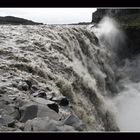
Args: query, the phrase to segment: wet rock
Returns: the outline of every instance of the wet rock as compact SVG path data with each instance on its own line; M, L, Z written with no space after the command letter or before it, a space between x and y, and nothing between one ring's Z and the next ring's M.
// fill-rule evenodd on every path
M46 100L47 96L45 91L44 91L39 91L38 97L45 98Z
M69 102L67 98L62 98L60 101L59 105L62 106L68 106L69 104Z
M47 96L45 91L38 91L32 94L34 97L40 97L46 99L47 99Z
M55 102L48 100L38 97L37 97L33 99L35 100L34 101L37 103L44 105L53 104Z
M4 115L2 116L5 121L5 122L8 127L12 127L14 124L15 123L15 119L12 117L8 115Z
M15 124L15 125L18 129L23 130L24 130L24 123L18 122L16 123Z
M65 97L55 97L51 100L56 102L61 106L68 106L69 104L69 100Z
M1 100L5 101L6 104L9 104L13 101L11 100L10 99L7 94L2 94L4 95L1 95L0 101Z
M22 132L22 130L18 128L14 131L17 132Z
M20 81L17 86L17 87L19 90L23 90L27 91L29 88L28 84L25 82Z
M16 131L16 128L13 128L5 126L0 126L0 131L4 132L11 131Z
M61 124L63 123L55 120L53 120L48 117L43 117L41 118L36 118L32 120L27 121L25 124L24 131L75 131L75 129L71 126L65 125Z
M54 120L49 119L48 117L43 117L45 118L36 118L32 120L27 121L25 124L24 131L56 131L57 130L56 125L58 125L58 122Z
M8 105L4 105L0 107L0 113L3 114L8 115L14 118L15 119L19 119L20 115L19 117L19 113L18 110L15 108L16 107L11 104ZM2 108L1 109L1 107L2 107Z
M27 82L28 88L29 89L31 89L32 85L32 82L29 80L25 80L26 84Z
M0 94L5 94L7 91L6 87L2 86L0 88Z
M39 105L38 108L37 118L38 117L48 117L55 120L59 120L61 118L60 115L53 110L51 109L47 106L43 105Z
M43 105L46 105L51 109L57 112L58 113L59 112L59 108L57 104L55 102L48 100L43 99L43 98L38 97L34 99L35 101L36 102Z
M36 117L37 117L38 107L38 106L32 103L28 104L27 104L20 108L21 116L20 120L21 122L25 122L30 119L32 119Z
M46 105L51 109L58 113L59 112L59 108L57 104L55 103L50 104Z
M6 126L6 123L3 117L1 115L0 117L0 126Z
M34 103L28 103L24 105L20 108L19 108L21 115L20 121L22 122L26 122L27 120L31 120L37 117L45 117L47 116L56 120L59 120L60 116L54 111L45 105L42 105Z
M0 97L0 102L4 102L2 103L7 105L11 103L13 101L11 100L10 99L7 94L2 94Z
M32 85L31 90L33 93L37 91L38 89L39 88L35 85Z
M82 122L76 115L72 114L64 120L64 124L67 125L73 126L76 130L81 131L85 130L86 128L85 124L82 123Z
M0 118L0 126L6 126L10 127L14 125L15 121L16 120L12 117L8 115L4 114L5 115L1 115Z
M16 97L18 98L15 98L14 102L15 102L16 107L19 108L28 103L28 102L24 100L20 97Z
M32 96L37 97L39 93L38 92L34 92L32 95Z
M74 127L68 125L65 125L61 126L56 126L58 132L59 131L76 131L74 128Z

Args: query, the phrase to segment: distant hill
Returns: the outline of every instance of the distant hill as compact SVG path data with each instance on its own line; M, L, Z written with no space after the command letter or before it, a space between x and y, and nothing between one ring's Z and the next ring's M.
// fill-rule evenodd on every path
M22 24L23 25L41 25L44 23L39 23L29 20L22 18L11 16L6 16L4 17L0 17L0 24L7 24L18 25Z

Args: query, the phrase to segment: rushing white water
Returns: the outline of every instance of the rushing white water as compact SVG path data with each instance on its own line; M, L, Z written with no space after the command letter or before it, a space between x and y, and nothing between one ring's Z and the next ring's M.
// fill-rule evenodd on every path
M119 25L114 21L116 20L106 17L96 26L96 24L93 29L91 25L71 25L61 26L48 25L32 26L11 26L1 25L0 28L1 35L0 50L0 69L1 67L0 76L0 91L5 91L8 96L12 97L13 95L19 97L19 99L24 100L29 102L36 98L32 95L33 90L26 92L21 90L21 82L24 85L27 80L31 82L38 90L42 89L53 99L65 96L70 102L71 107L66 109L60 106L59 116L60 114L63 122L73 111L87 127L85 130L90 131L125 131L140 130L139 126L140 116L139 110L140 93L139 95L140 87L140 77L139 73L140 69L140 57L138 56L133 59L126 59L121 67L118 61L123 59L119 58L118 51L125 43L125 34L121 31Z
M121 80L122 78L121 83L124 87L124 89L119 92L118 95L110 99L110 102L111 100L113 106L112 108L116 114L116 120L118 125L120 129L120 131L140 131L140 124L139 126L140 120L140 81L139 83L140 76L139 72L140 68L140 60L138 55L134 60L126 59L125 64L122 68L118 68L118 70L121 74L122 75ZM106 47L111 47L114 54L121 46L125 45L125 34L119 28L119 26L115 20L108 17L105 17L97 26L94 30L95 34L97 35L100 40L100 43Z
M95 33L98 38L100 38L100 43L104 44L106 47L110 47L115 51L122 45L124 45L125 41L125 34L119 29L120 27L118 23L113 19L109 17L104 17L94 30Z
M121 131L140 131L140 124L139 126L140 120L140 89L140 83L130 83L126 85L127 89L119 94L114 100L115 105L118 111L118 115L116 117L117 121Z

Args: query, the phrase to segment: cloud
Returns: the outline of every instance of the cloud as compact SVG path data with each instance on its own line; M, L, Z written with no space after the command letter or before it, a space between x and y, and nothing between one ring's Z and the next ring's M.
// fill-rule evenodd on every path
M90 22L92 17L92 12L93 12L97 9L95 8L0 8L0 16L15 16L30 19L28 20L33 20L39 22L41 22L49 24L64 24L69 23L86 22Z

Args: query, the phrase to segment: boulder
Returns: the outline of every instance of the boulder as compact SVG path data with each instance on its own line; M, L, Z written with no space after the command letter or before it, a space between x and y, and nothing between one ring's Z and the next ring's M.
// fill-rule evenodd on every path
M68 106L69 104L69 102L67 98L62 98L60 101L59 105L62 106Z
M8 115L4 114L5 115L1 115L0 118L0 126L5 126L12 127L14 125L15 121L16 120L12 117Z
M32 94L34 97L38 97L42 98L47 99L47 96L45 91L39 90L41 91L38 91Z
M27 104L21 107L20 110L21 116L20 120L21 122L25 122L30 119L35 119L33 118L37 117L38 107L36 104L30 103L28 104Z
M53 119L58 120L60 119L60 116L54 111L45 105L43 105L35 103L31 102L33 103L28 103L24 105L20 108L19 108L21 115L20 121L22 122L26 122L27 120L31 120L37 117L49 117Z
M2 116L5 121L6 125L9 127L10 127L14 126L15 120L14 118L9 115L4 115Z
M0 128L2 126L6 126L6 123L3 117L1 115L0 118Z
M21 90L27 91L29 88L28 84L24 81L20 81L17 86L18 89Z
M68 106L69 104L69 100L65 97L61 96L63 97L55 97L51 100L56 102L61 106Z
M60 119L60 115L53 110L48 107L49 106L40 105L39 104L38 109L37 117L50 117L51 119L58 120Z
M47 105L49 108L57 112L58 113L59 112L59 108L57 104L55 102L48 100L38 97L34 98L34 100L35 102L43 105Z
M45 117L41 118L36 118L32 120L27 121L25 124L24 131L73 131L75 130L72 126L64 125L63 126L62 122L50 119L49 117Z
M35 93L38 89L39 88L35 85L32 85L31 89L32 93Z
M81 120L74 114L69 115L64 121L64 124L67 125L73 126L76 130L81 131L85 130L86 128L85 124L83 124Z
M14 118L15 119L19 119L20 114L19 113L18 109L14 108L16 107L11 104L7 105L3 104L4 105L0 106L0 114L5 115L3 114L8 115Z
M76 130L74 128L74 127L68 125L65 125L61 126L56 126L58 132L59 131L75 131L76 132Z
M16 131L16 128L13 128L5 126L0 126L0 132L15 131Z
M24 129L24 123L18 122L16 122L15 125L17 128L23 131Z
M56 125L58 125L57 121L52 120L47 117L43 117L45 118L36 118L32 120L28 120L25 124L24 131L56 131L57 130Z
M28 86L28 89L31 89L32 85L32 82L29 80L24 80L24 83L25 81Z

